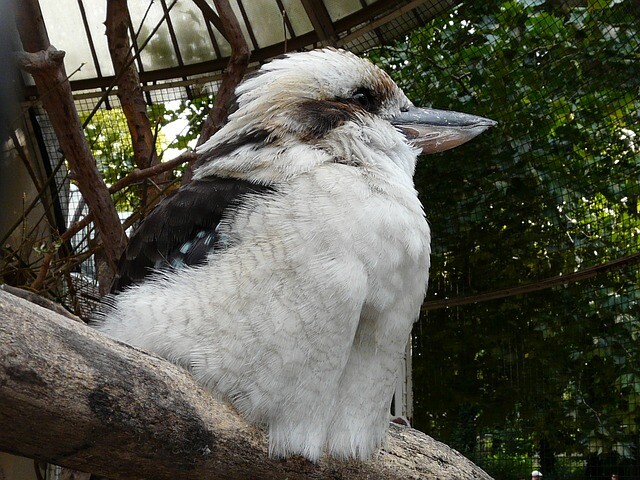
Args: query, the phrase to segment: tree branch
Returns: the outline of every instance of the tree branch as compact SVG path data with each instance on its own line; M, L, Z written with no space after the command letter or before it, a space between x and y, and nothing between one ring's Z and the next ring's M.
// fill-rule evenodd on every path
M222 34L231 45L231 55L227 67L223 73L221 83L215 98L214 104L201 130L197 145L201 145L207 140L223 125L234 98L234 92L247 70L250 58L250 50L242 32L240 25L230 5L228 0L214 0L215 5L223 28ZM218 18L205 1L201 0L193 0L203 12L205 18Z
M421 308L421 312L442 308L447 308L482 302L535 292L559 286L586 280L596 276L640 263L640 253L634 253L605 263L566 274L551 277L541 280L516 286L474 295L459 296L440 300L433 300L425 301Z
M248 68L251 52L242 32L240 25L232 9L228 0L213 0L218 13L214 12L205 0L192 0L201 10L205 19L217 27L231 46L231 55L226 68L223 73L219 88L215 96L214 104L202 126L200 135L197 142L197 146L202 145L218 130L223 126L228 114L229 110L235 99L235 90L241 81ZM193 170L201 164L201 160L199 159L189 165L184 174L182 180L183 185L192 179Z
M106 34L108 42L109 50L116 75L117 93L130 131L136 164L138 168L143 169L156 165L160 163L155 146L155 136L147 112L147 107L139 77L131 52L129 37L130 18L126 0L108 0L107 5L106 24ZM157 184L165 183L169 176L165 173L156 176L153 181ZM143 199L149 197L147 192Z
M134 183L158 174L164 172L171 170L180 165L187 162L191 163L197 159L197 154L194 152L188 151L181 154L177 157L169 161L160 163L151 167L141 170L136 168L123 178L110 187L109 191L113 194Z
M115 266L126 244L126 238L118 217L114 204L100 175L88 144L84 136L80 120L76 110L69 82L67 78L63 62L65 53L54 48L49 43L37 0L25 0L17 10L16 21L25 51L17 55L19 65L33 76L42 103L49 116L61 148L78 181L78 187L94 216L96 226L102 238L107 261L111 269L115 271Z
M247 479L366 479L490 479L485 473L455 451L423 434L407 427L391 426L387 449L368 462L341 462L326 458L316 465L298 457L285 460L268 459L266 434L240 418L230 406L217 400L195 383L188 373L164 360L112 340L81 324L0 290L0 425L0 449L82 471L88 471L115 479Z

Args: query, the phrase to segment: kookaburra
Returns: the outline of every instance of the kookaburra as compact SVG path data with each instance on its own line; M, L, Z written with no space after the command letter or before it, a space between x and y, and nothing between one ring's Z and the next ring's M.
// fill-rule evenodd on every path
M231 403L248 419L268 428L270 455L278 457L300 454L316 462L324 452L337 457L367 459L382 445L388 427L390 406L398 369L413 323L417 319L426 290L430 259L430 232L412 180L418 154L446 150L467 141L495 123L472 115L416 108L387 74L367 61L343 50L325 49L285 55L263 66L237 87L237 106L224 126L196 151L204 162L195 172L193 181L159 204L132 236L115 285L119 293L111 297L97 327L113 337L162 356L189 370L200 383Z

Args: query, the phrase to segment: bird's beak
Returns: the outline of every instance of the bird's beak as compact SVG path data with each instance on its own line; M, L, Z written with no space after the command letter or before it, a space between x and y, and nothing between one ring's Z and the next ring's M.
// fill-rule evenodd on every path
M470 140L489 128L497 124L495 121L478 116L451 111L412 107L391 119L391 123L400 129L405 136L415 145L421 148L423 153L436 153L456 147Z

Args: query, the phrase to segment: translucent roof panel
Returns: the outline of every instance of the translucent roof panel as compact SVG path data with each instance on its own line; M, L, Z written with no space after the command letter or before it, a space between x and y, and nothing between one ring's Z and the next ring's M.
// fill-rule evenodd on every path
M344 45L360 52L359 46L368 48L378 42L392 40L407 32L416 22L411 10L421 11L432 0L230 0L230 4L240 24L243 35L252 52L252 59L261 62L285 51L330 44ZM129 0L128 6L139 57L136 61L144 83L222 72L231 53L230 45L216 26L220 20L210 22L193 0ZM115 73L109 53L105 30L107 0L39 0L51 43L60 50L66 51L65 65L68 73L74 72L82 65L82 69L73 75L71 81L74 90L84 90L111 85ZM380 28L389 21L400 21L398 29L393 31ZM216 12L213 0L205 0L211 11ZM454 0L444 0L443 5L454 4ZM363 42L355 41L362 36ZM371 33L375 27L376 36Z
M92 57L88 39L84 29L82 17L77 2L69 0L62 1L42 0L40 4L50 42L55 47L66 52L65 59L65 66L68 75L82 67L80 71L73 74L72 80L97 77L98 73Z
M294 35L299 36L309 32L313 30L313 26L302 4L299 0L282 0L282 3L286 12L287 17L292 27Z
M242 2L249 20L255 37L259 46L266 46L284 42L285 38L285 23L283 15L278 6L276 0L264 0L260 2L256 1L248 1Z
M207 28L206 21L197 7L192 1L183 1L177 3L170 13L170 19L174 29L182 61L186 64L190 64L213 60L217 57L212 41Z
M140 57L145 71L174 67L178 65L176 52L171 40L162 4L158 1L151 3L146 1L129 2L130 15L134 31L138 32L137 44L140 51Z
M350 14L354 13L363 8L359 0L325 0L324 4L330 16L333 21L339 20L345 17Z

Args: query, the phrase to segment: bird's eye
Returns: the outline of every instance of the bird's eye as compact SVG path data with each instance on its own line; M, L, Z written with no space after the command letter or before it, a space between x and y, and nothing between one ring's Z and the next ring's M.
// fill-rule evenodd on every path
M374 99L371 91L365 88L362 88L355 91L351 97L351 101L366 110L371 111L374 105Z

